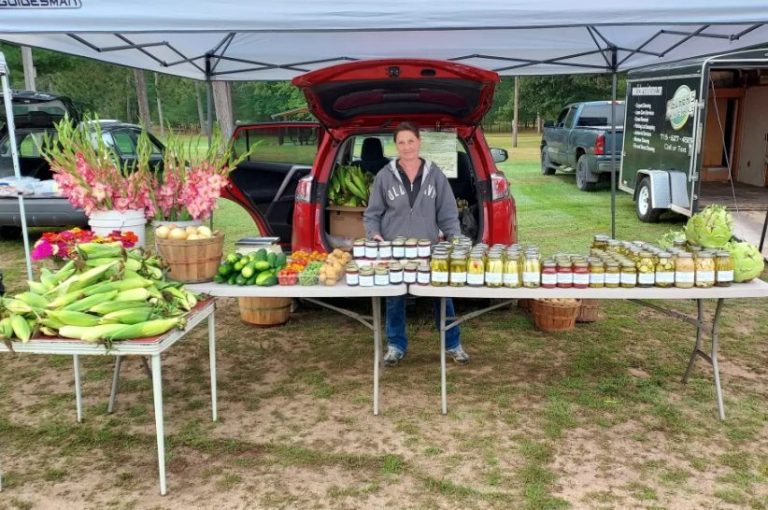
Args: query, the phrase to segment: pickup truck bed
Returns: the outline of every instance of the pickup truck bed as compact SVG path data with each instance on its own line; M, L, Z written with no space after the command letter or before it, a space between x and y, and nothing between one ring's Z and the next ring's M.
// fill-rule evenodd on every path
M43 197L30 195L24 197L24 203L28 227L42 227L81 226L87 225L87 218L83 210L75 209L64 197ZM21 216L19 210L18 197L0 197L0 226L21 226Z

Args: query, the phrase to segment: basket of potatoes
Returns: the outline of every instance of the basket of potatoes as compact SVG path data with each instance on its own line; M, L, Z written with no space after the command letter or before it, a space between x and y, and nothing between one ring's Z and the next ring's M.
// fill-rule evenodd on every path
M532 313L535 327L540 331L549 332L556 332L573 330L580 310L581 300L568 298L550 298L546 299L534 299L532 303Z
M345 276L345 265L353 259L350 253L337 248L332 251L326 258L324 264L320 269L318 277L318 281L319 285L334 286Z

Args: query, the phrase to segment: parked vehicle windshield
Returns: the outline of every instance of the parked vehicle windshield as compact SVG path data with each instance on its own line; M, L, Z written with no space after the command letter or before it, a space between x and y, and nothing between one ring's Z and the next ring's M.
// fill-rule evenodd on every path
M578 121L578 127L590 127L611 126L609 119L611 115L611 103L606 104L584 106ZM616 127L623 127L624 117L624 104L615 104L615 123Z

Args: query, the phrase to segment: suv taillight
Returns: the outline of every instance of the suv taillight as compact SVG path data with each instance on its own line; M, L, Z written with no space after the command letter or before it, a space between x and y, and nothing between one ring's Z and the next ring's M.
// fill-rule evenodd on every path
M509 191L508 182L504 174L500 172L496 171L491 174L491 192L492 200L497 200L507 198L509 195Z
M312 175L309 175L299 179L296 190L295 195L295 200L303 202L311 203L311 195L313 179Z
M605 153L605 136L603 135L599 135L597 136L594 148L594 154L597 155L604 155Z

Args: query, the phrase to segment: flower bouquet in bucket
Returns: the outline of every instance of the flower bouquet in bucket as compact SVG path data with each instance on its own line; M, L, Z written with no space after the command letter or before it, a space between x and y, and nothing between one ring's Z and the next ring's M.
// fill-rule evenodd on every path
M81 243L109 243L120 242L121 246L126 249L134 247L138 241L138 236L130 231L114 231L104 237L98 235L92 231L75 227L75 228L58 232L45 232L38 241L34 244L31 255L32 259L36 261L48 261L55 267L61 266L76 255L76 246Z

